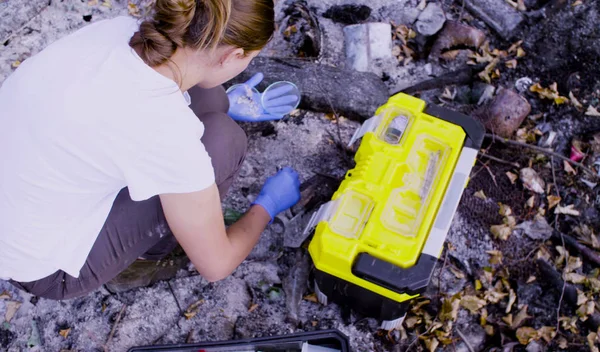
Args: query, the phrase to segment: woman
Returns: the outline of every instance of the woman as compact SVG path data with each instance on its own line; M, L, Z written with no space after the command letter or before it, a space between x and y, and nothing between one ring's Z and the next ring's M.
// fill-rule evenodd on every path
M141 22L125 17L96 23L58 41L25 62L0 87L0 158L3 164L0 182L0 277L35 295L52 299L68 299L86 294L112 279L140 257L149 260L159 259L170 253L179 243L201 275L211 282L225 278L244 260L258 240L261 233L276 214L294 205L299 199L299 181L296 173L288 167L269 179L250 209L238 222L225 229L220 198L226 194L242 163L246 150L246 135L228 115L228 99L220 85L242 72L271 37L275 26L272 0L157 0L153 18Z

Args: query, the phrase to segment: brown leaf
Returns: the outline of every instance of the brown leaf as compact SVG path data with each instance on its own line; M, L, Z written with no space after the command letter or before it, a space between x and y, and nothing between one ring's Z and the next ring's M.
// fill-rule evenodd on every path
M542 338L548 343L549 343L553 340L556 335L556 328L554 327L544 326L538 330L538 335Z
M464 273L458 269L453 266L449 266L449 269L456 278L461 279L462 279L466 277Z
M433 352L436 350L440 343L439 342L437 339L432 337L433 338L427 338L425 341L426 348L431 352Z
M440 318L443 322L448 321L457 321L458 313L460 305L460 299L456 297L451 298L447 298L443 301L440 314Z
M600 342L598 338L598 334L594 332L590 332L587 337L587 341L590 348L590 352L599 352L598 343Z
M576 289L578 294L577 297L577 301L576 305L579 306L580 306L588 302L588 298L585 293L578 289Z
M318 321L311 321L311 325L314 327L316 327L318 325Z
M10 299L12 298L10 294L6 290L1 293L0 294L0 300Z
M581 284L585 282L586 282L587 279L586 276L580 274L574 273L567 273L563 275L563 276L566 281L576 284Z
M468 295L463 297L462 298L460 302L460 303L462 307L470 311L471 314L475 314L477 313L479 309L484 308L487 303L486 301L475 296Z
M505 224L501 224L503 225L495 225L491 226L490 230L496 239L507 240L510 235L511 235L512 231L511 227Z
M575 271L577 269L582 267L583 263L580 257L578 257L570 256L568 259L567 264L564 270L566 274L567 273Z
M535 170L531 168L524 168L520 170L520 177L523 184L525 188L537 193L541 194L545 193L545 183Z
M67 328L69 329L64 329L59 331L59 335L60 335L64 338L66 339L70 333L71 332L71 328Z
M511 183L511 184L515 184L518 178L519 177L515 174L509 171L510 172L506 172L506 174L509 179Z
M536 281L536 276L532 276L534 275L530 276L527 280L526 283L529 284L535 281Z
M563 96L560 96L557 90L557 85L555 81L549 88L543 88L538 82L530 87L530 91L539 94L540 98L554 100L554 103L558 105L563 104L569 101L569 99Z
M415 316L411 316L404 321L404 325L409 329L413 329L414 327L422 322L422 319L419 317Z
M560 337L558 340L558 345L560 349L567 349L568 347L568 342L564 337Z
M528 305L524 305L520 310L515 317L513 321L510 325L513 330L518 328L528 319L532 317L527 314Z
M576 170L572 167L570 163L565 160L563 161L564 165L564 171L570 174L576 175L577 174Z
M480 190L474 193L474 197L484 200L487 200L487 197L483 191L484 190Z
M495 332L494 327L491 325L486 325L484 328L485 331L488 336L494 336Z
M507 60L505 64L507 68L511 69L515 69L517 66L517 60L515 59L511 59L513 60Z
M583 105L579 102L572 92L569 92L569 98L571 102L572 105L578 109L583 109Z
M550 195L547 197L548 203L548 208L551 209L558 205L560 203L561 199L561 197L552 195Z
M533 340L539 338L539 334L538 333L534 328L530 327L522 327L517 330L516 334L517 338L521 344L526 345Z
M534 207L535 203L535 196L532 196L527 200L526 205L527 207L532 208Z
M196 316L197 312L198 314L198 309L200 305L204 303L206 301L203 299L201 299L190 305L184 313L184 317L185 316L187 320L189 320Z
M10 322L16 313L19 309L21 307L22 303L14 301L6 301L6 305L5 320L6 322Z
M517 299L516 293L513 291L515 290L510 289L509 294L509 300L505 313L509 313L512 309L513 304L516 302L516 297Z
M579 216L580 214L580 212L578 210L574 209L574 205L572 204L564 207L560 205L557 206L555 210L555 214L562 214L575 216Z
M319 303L318 300L316 293L312 293L312 294L307 295L303 297L304 300L309 301L315 303Z
M253 304L249 307L248 312L249 313L251 313L256 310L259 306L259 305L255 303L256 304Z
M585 114L585 115L589 116L600 117L600 113L597 109L590 105L587 110Z
M577 314L581 319L583 321L587 320L587 317L595 312L595 303L592 301L588 301L588 302L582 305L578 308L576 312Z
M493 265L498 265L502 264L502 260L503 256L502 252L497 250L490 250L485 252L490 255L489 263Z
M103 303L101 308L101 312L104 313L106 311L107 307L108 306L104 303Z
M16 69L17 68L21 65L21 61L17 60L18 61L13 62L11 66Z

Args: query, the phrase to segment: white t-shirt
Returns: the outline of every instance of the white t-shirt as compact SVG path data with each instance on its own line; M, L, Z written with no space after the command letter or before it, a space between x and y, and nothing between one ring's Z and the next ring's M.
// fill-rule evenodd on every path
M189 107L189 96L181 92L175 82L161 75L145 64L127 43L138 28L137 19L120 17L90 25L54 43L40 53L26 60L0 87L0 267L0 278L26 282L42 279L60 269L74 277L78 276L120 190L128 186L133 200L140 201L159 194L200 191L214 184L215 178L211 161L200 139L205 128Z

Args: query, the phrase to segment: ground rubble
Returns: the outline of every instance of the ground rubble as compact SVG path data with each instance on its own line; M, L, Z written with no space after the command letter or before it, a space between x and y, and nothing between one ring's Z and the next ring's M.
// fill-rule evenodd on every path
M303 281L296 319L290 319L287 287L297 251L283 247L285 228L277 221L268 228L248 259L227 280L209 284L192 268L181 270L175 279L116 295L101 288L86 297L60 302L36 298L0 281L0 350L65 351L123 351L133 346L247 338L335 328L348 335L354 351L597 351L600 237L600 202L597 172L600 166L600 85L598 81L598 28L600 1L516 0L415 1L417 0L276 1L279 28L271 44L263 51L261 60L326 66L327 73L353 69L345 51L345 26L376 22L390 23L393 48L359 75L390 94L403 90L432 103L442 105L478 117L489 130L427 293L414 301L401 330L380 331L378 321L334 304L323 306L314 302L312 287ZM339 181L352 164L352 151L345 147L354 131L374 108L356 107L336 99L327 102L328 90L306 90L317 97L282 121L242 125L249 137L249 153L223 207L241 213L257 194L264 180L282 166L294 166L304 181L317 174ZM13 0L0 3L0 11L15 13L11 21L0 24L0 83L24 60L63 35L91 22L120 15L143 15L152 0L33 1L23 5ZM360 87L354 87L347 100L360 93Z

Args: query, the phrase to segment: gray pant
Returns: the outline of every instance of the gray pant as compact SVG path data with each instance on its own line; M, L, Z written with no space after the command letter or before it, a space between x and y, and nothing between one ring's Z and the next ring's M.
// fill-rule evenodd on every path
M132 201L126 187L119 193L78 278L74 278L62 271L58 271L45 278L31 282L11 282L17 287L39 297L59 300L72 298L84 295L98 288L115 277L142 255L145 259L158 260L167 255L177 246L177 242L168 227L158 195L142 202ZM211 158L219 191L222 197L226 194L238 172L245 157L247 146L247 138L244 132L227 114L229 103L223 88L205 89L194 87L188 91L192 99L191 108L204 125L205 131L202 141ZM161 238L156 232L168 231L168 235Z

